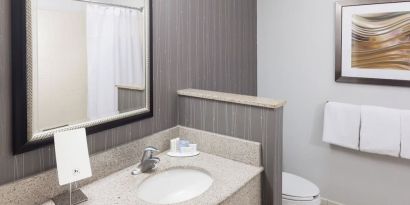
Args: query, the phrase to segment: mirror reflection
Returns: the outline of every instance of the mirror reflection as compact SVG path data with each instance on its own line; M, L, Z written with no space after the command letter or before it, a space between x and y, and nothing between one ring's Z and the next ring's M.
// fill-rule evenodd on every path
M148 50L146 17L144 8L145 0L102 0L98 1L68 0L31 0L32 58L32 128L34 133L41 132L85 122L99 120L141 109L147 109L148 104L147 73L147 50Z

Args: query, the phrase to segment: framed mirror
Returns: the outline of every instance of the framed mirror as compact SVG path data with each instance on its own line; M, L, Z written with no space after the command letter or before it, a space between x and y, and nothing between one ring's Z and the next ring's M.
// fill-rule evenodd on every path
M14 153L19 154L52 143L54 133L73 129L86 128L87 134L91 134L153 116L152 40L152 0L12 0L12 66L13 123Z

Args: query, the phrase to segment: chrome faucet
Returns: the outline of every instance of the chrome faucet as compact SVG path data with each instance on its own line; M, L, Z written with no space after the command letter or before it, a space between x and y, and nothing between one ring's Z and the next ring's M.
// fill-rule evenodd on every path
M137 166L138 166L138 169L133 171L132 172L133 175L137 175L138 174L147 172L152 170L156 168L157 164L160 162L160 158L156 157L153 157L153 153L155 152L159 152L159 150L157 148L150 146L146 148L145 147L144 152L141 161Z

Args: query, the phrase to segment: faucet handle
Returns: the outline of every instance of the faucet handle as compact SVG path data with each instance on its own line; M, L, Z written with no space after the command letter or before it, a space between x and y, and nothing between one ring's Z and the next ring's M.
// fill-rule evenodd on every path
M159 149L156 148L152 146L148 146L150 147L146 147L144 150L144 152L151 152L151 153L155 152L159 152Z
M150 147L146 147L144 150L143 155L141 161L141 163L145 160L153 157L153 153L155 152L159 152L159 149L155 148L156 147L148 146Z

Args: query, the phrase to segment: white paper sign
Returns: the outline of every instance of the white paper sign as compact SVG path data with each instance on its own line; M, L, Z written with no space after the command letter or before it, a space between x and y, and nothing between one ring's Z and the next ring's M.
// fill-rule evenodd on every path
M59 184L62 185L81 180L92 176L89 156L85 129L80 129L76 130L72 130L64 132L55 133L54 137L56 158Z

